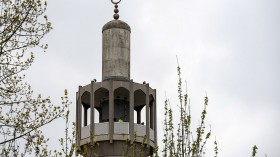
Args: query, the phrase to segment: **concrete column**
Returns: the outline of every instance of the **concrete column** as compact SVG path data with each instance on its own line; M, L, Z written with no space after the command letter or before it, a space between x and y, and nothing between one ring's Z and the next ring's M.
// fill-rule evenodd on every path
M90 105L91 106L90 109L91 109L90 112L91 112L90 117L90 141L92 145L94 142L94 138L93 140L94 136L94 129L95 131L94 124L94 117L95 119L94 110L95 110L94 107L94 99L95 101L93 88L94 84L94 81L91 81L91 90Z
M149 147L150 133L150 124L149 109L150 105L149 104L149 84L146 84L146 131L147 143L147 147Z
M81 121L82 123L81 119L82 107L81 99L82 93L81 94L82 86L79 86L78 99L78 106L77 104L78 110L77 108L78 112L77 119L78 119L77 123L78 127L76 128L78 128L77 132L78 142L78 148L80 147L81 133Z
M80 150L80 142L81 138L79 128L80 128L79 125L80 125L79 120L79 116L81 116L79 112L79 106L80 102L79 104L80 98L80 94L79 90L80 92L80 86L78 92L76 92L76 148L75 155L77 156L80 154L78 153Z
M114 126L114 96L113 85L113 81L110 81L109 96L109 137L110 143L113 143Z
M78 133L79 133L79 117L78 119L79 115L79 92L76 92L76 142L78 147L79 145L80 137Z
M130 99L129 101L130 105L129 111L130 109L129 118L130 116L129 125L129 131L131 144L133 144L134 140L134 94L133 87L133 83L131 80L130 85L130 91L129 95Z

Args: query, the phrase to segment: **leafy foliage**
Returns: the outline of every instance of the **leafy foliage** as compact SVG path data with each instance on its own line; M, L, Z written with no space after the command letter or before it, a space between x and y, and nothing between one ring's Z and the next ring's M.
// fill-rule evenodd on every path
M207 143L211 136L211 127L206 131L205 121L207 113L207 108L209 100L207 96L204 97L204 107L201 113L200 122L194 133L192 131L191 124L192 120L191 111L190 101L188 99L187 89L183 94L182 86L181 69L178 62L177 73L178 71L178 96L180 104L179 107L180 120L179 121L176 133L174 136L174 130L173 117L174 113L171 107L171 104L168 99L165 100L164 111L164 127L163 148L162 153L164 157L204 157L206 156L205 152L205 148ZM214 141L214 157L218 157L218 144L216 138ZM255 145L252 151L252 157L256 157L258 147Z
M255 157L256 156L258 147L255 145L253 147L252 153L252 157Z
M48 156L49 152L47 142L49 139L45 137L43 133L40 129L41 127L50 123L57 118L64 116L64 111L68 104L68 95L66 90L62 102L63 105L57 106L52 104L49 97L44 97L40 95L36 96L33 95L33 91L30 85L24 81L25 78L24 71L28 69L34 61L34 56L31 50L34 49L38 50L40 49L45 50L47 45L41 43L41 39L52 29L51 24L45 14L47 4L46 1L36 0L1 0L0 5L0 148L0 156L24 156L27 154L34 154L37 156Z
M205 146L207 142L211 136L211 128L206 131L205 120L207 112L206 113L206 108L208 105L208 98L209 97L205 96L204 101L204 109L202 110L200 122L199 126L196 129L195 135L191 130L191 119L190 104L188 100L188 96L187 92L183 94L182 87L182 83L180 66L178 64L177 70L179 78L178 79L178 96L180 104L179 109L180 107L180 120L179 122L176 137L174 135L173 112L169 100L165 100L165 106L164 111L165 109L164 130L164 140L163 138L164 147L162 152L164 157L193 157L201 157L205 156ZM215 142L215 151L216 157L218 154L218 148L216 140Z

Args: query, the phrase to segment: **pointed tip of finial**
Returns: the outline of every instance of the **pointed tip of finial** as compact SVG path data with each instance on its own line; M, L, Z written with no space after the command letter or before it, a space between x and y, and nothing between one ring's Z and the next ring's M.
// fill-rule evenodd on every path
M114 13L115 13L113 17L114 17L115 20L118 20L119 18L119 13L118 15L119 10L118 9L118 4L122 1L120 0L118 2L114 2L114 0L111 0L112 3L116 5L115 6Z

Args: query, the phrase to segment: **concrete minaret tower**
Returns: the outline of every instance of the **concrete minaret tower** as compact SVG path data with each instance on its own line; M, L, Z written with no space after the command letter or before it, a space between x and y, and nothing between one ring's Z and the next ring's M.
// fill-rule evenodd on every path
M103 52L102 55L102 79L103 81L110 80L114 80L129 81L130 79L130 34L131 30L129 25L124 22L120 20L113 20L104 25L102 31L103 36L102 43Z
M79 91L77 92L76 119L76 128L77 136L76 141L77 149L77 153L88 157L92 157L96 154L101 157L120 157L124 155L130 156L134 155L151 156L155 147L157 146L156 109L156 90L151 88L148 83L139 84L130 79L130 37L131 29L129 25L119 19L118 10L118 3L111 0L115 7L115 11L114 19L103 26L102 33L102 82L97 82L94 79L90 84L83 86L79 86ZM141 117L143 112L146 117Z

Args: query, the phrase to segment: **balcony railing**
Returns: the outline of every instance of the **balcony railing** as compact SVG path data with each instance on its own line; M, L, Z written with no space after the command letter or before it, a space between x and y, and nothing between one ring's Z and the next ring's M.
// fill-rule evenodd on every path
M95 123L94 126L94 133L93 135L97 143L99 141L104 141L109 140L109 122L104 122L102 123ZM129 122L114 122L114 132L113 139L116 140L125 140L129 139ZM138 124L134 124L134 133L136 134L136 138L138 138L138 141L142 139L143 139L146 134L146 126L144 125ZM81 128L81 140L85 140L89 139L90 135L90 125L86 126ZM150 141L154 143L154 130L150 128Z

